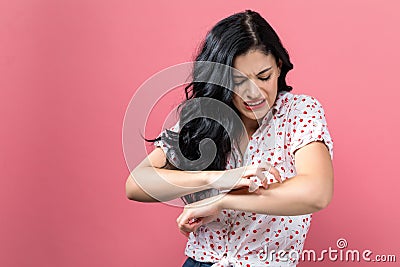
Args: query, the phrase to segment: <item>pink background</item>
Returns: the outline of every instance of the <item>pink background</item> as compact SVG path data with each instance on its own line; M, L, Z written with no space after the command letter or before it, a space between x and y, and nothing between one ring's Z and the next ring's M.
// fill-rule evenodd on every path
M97 266L181 266L184 259L185 238L178 231L175 221L181 210L162 204L134 203L125 197L125 182L128 172L122 150L122 124L126 108L136 89L149 77L164 68L192 59L195 49L210 27L223 17L248 8L256 10L269 20L284 42L295 66L288 78L296 93L312 94L324 105L329 128L334 141L335 194L329 208L315 214L305 248L319 251L336 246L337 238L346 238L350 249L370 249L376 254L396 254L399 262L400 234L398 223L399 183L398 131L400 127L398 115L400 40L398 12L400 5L397 0L375 1L358 0L348 1L224 1L220 0L186 1L107 1L103 0L57 1L44 0L28 1L0 1L0 113L2 124L0 135L0 266ZM326 261L322 263L304 263L299 266L346 266L352 263ZM165 117L172 104L165 103L162 110ZM162 128L155 123L150 130L155 134ZM142 159L144 152L139 150L136 161ZM396 266L389 263L378 266Z

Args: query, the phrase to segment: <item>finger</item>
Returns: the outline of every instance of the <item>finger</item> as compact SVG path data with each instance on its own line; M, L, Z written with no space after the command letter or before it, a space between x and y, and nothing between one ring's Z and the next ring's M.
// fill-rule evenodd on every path
M248 191L252 193L253 192L254 192L258 189L258 185L251 180L248 180Z
M281 183L283 182L280 176L280 174L278 170L276 168L272 167L269 171L269 173L271 173L274 177L275 179Z
M258 195L262 194L262 191L260 187L254 192L253 193L253 194L257 194ZM266 187L263 188L263 190L267 190L269 185L267 183Z
M264 188L267 188L267 184L268 180L267 177L264 172L266 168L270 168L272 167L264 162L262 163L260 163L256 171L256 174L259 179L260 179L262 184Z
M188 225L183 224L179 226L179 230L182 232L188 233L192 232L192 228Z
M235 189L245 187L247 187L249 192L253 192L257 190L258 188L258 186L253 180L245 178L241 178L241 179L238 184L234 187Z
M178 226L179 231L186 236L188 236L190 232L187 228L183 223L179 223Z
M268 182L266 177L262 182L262 186L266 189L268 188Z
M196 223L200 221L200 218L194 218L190 219L188 223L190 224L188 225L194 224L192 223Z
M254 165L254 167L250 167L242 176L244 179L248 179L247 180L246 186L249 187L249 192L255 192L258 188L257 184L253 183L255 182L249 179L249 178L253 176L257 176L261 181L263 185L264 188L267 180L265 176L262 172L263 167L259 168L258 166L257 169ZM243 183L242 181L241 186Z
M201 218L199 216L198 218L194 216L187 214L187 216L184 216L180 218L179 223L180 226L187 225L193 225L197 223L201 222Z
M258 169L256 174L257 176L260 180L264 188L267 188L265 187L267 184L267 178L265 174L260 170L262 169Z
M187 223L180 225L179 229L185 232L191 233L189 232L194 232L202 225L202 221L200 220L196 221L198 222L190 223L192 224Z
M198 228L202 225L203 225L204 221L203 223L203 219L198 219L198 221L197 221L191 225L192 227L192 231L190 232L194 232L197 231Z
M182 231L184 230L179 229L182 234L186 237L189 238L190 233L188 232Z
M179 225L179 223L183 214L183 211L178 217L176 220L176 221Z

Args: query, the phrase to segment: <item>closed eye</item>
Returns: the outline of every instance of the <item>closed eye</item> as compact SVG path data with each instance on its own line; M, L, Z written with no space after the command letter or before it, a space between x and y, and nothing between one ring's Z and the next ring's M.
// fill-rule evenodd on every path
M245 82L246 81L248 80L246 79L244 79L239 82L234 82L235 87L236 86L239 86ZM259 80L266 81L270 79L271 75L270 75L266 77L258 77Z
M234 82L235 87L236 86L239 86L245 82L247 80L245 79L241 80L243 81L238 82Z
M260 80L265 81L269 79L270 79L271 75L267 76L269 77L258 77Z

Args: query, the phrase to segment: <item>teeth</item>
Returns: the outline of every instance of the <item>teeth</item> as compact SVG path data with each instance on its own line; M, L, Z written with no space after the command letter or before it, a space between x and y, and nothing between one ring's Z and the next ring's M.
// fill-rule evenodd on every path
M260 101L253 103L249 104L251 103L247 103L247 105L252 106L254 106L262 103L264 100L260 100Z

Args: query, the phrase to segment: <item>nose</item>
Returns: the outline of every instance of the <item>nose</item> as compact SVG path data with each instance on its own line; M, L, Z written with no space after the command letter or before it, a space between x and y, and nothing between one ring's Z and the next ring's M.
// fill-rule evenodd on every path
M247 85L243 94L243 98L249 100L258 99L262 98L262 94L259 86L254 80L250 80L247 84Z

